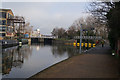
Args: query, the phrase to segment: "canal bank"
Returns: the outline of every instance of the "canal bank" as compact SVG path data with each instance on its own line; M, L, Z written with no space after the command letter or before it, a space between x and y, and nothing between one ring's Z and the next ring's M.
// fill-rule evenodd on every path
M116 56L112 56L111 50L109 46L107 45L104 47L98 46L92 49L88 52L86 52L86 54L79 55L79 53L77 56L73 56L73 57L56 64L40 72L35 75L34 75L28 79L39 78L119 78L119 69L120 69L118 60L114 57Z
M20 44L19 41L20 43L21 41L21 45L28 44L28 40L26 39L21 39L20 41L18 40L11 40L7 39L5 40L0 40L0 47L1 45L3 49L6 48L17 46Z

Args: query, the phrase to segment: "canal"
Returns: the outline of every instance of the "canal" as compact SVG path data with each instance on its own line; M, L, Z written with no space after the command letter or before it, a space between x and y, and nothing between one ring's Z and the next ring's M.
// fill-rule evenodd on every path
M51 45L37 44L34 44L30 45L23 45L22 47L14 46L16 47L7 48L2 50L2 72L3 78L28 78L37 73L57 63L62 61L75 55L79 54L79 47L70 46L64 45Z

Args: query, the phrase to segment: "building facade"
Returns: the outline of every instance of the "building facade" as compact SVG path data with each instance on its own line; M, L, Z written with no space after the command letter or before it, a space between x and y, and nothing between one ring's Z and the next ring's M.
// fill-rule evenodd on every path
M41 29L37 29L34 31L32 31L32 33L30 37L41 37L40 30Z
M0 36L1 38L8 37L13 37L14 35L14 26L8 19L12 18L13 16L14 18L14 15L11 9L0 9Z

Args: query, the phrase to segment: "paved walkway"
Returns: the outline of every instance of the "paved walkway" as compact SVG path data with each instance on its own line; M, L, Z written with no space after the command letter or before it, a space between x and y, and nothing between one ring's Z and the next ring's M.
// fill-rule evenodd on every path
M114 57L116 56L112 56L110 51L110 47L108 46L103 47L103 48L100 46L97 47L92 49L88 52L84 54L75 56L69 59L64 61L49 68L31 77L32 78L118 78L119 76L119 71L118 62L116 58Z

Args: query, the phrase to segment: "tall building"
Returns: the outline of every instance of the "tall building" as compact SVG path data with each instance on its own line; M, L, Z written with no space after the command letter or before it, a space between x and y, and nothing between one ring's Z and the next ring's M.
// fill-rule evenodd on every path
M10 19L14 17L14 15L11 9L0 9L0 36L1 38L8 37L13 37L14 35L14 24L13 24L7 19Z

